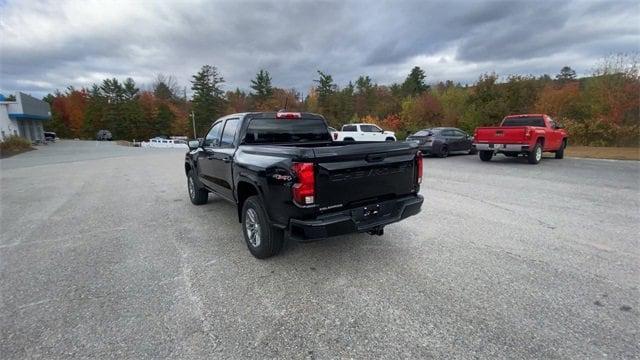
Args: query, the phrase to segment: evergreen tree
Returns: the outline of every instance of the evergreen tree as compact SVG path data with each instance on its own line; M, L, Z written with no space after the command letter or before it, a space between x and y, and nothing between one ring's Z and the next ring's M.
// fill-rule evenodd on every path
M574 70L568 66L564 66L558 75L556 75L556 79L560 81L560 82L564 82L571 81L576 79L576 74L575 70Z
M137 96L139 90L136 86L135 81L131 78L127 78L123 84L123 88L124 100L127 101L134 100Z
M318 94L318 102L319 108L323 115L328 118L329 122L336 121L337 116L335 106L335 94L337 90L337 85L333 81L333 79L331 75L323 73L322 71L318 70L319 78L313 81L318 83L316 90Z
M429 89L428 85L425 83L426 75L424 71L419 66L415 66L411 71L407 77L402 85L402 89L405 96L415 96Z
M356 98L355 101L355 110L358 115L363 116L368 115L372 115L375 106L376 100L376 89L377 85L373 83L369 76L361 76L356 80L355 87Z
M44 96L42 100L46 102L50 105L52 104L55 97L53 94L50 93L45 96ZM5 100L8 101L10 100Z
M331 75L323 73L322 71L318 70L319 78L313 81L318 83L317 89L318 93L319 104L321 108L326 109L329 107L331 98L337 90L337 85L333 81L333 79Z
M176 81L174 77L170 76L166 76L162 74L158 74L152 86L153 93L156 98L162 100L176 100L180 98L179 94L181 90Z
M155 131L157 135L169 135L170 133L171 125L175 119L175 116L167 104L163 103L158 106L158 110L155 123Z
M105 111L108 104L105 95L104 97L99 86L95 84L93 84L89 91L87 106L84 118L83 135L88 138L94 138L99 130L106 128L105 123Z
M349 82L348 85L341 90L338 95L338 99L337 120L343 123L348 121L352 116L354 112L354 94L355 88L352 82Z
M134 139L141 140L143 136L145 124L144 113L139 102L135 100L131 100L120 105L120 110L121 118L116 121L116 125L114 129L115 134L117 134L117 138L130 141Z
M192 86L191 88L194 92L192 100L193 108L198 136L205 136L204 131L206 131L212 122L222 115L225 103L223 98L224 93L221 87L224 80L215 66L208 65L204 65L196 75L193 75Z
M251 80L251 88L256 92L250 95L255 98L257 102L262 103L269 99L273 94L273 88L271 84L272 79L268 71L261 69L256 75L255 79Z
M108 103L119 103L123 101L125 96L125 90L116 78L110 79L105 79L100 87L101 92L107 99Z
M374 86L370 77L368 76L360 76L356 81L355 89L357 94L364 95L370 92L373 88Z

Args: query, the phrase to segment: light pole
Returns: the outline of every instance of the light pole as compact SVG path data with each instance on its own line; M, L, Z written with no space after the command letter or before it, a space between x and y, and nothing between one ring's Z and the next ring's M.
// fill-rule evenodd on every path
M193 111L192 111L190 115L191 115L193 128L194 139L197 139L196 129L195 122L195 115Z

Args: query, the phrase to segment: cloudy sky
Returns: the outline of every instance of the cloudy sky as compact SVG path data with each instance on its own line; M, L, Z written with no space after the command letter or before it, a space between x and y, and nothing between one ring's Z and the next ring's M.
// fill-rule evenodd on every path
M562 66L569 65L580 74L588 74L601 58L612 53L631 53L640 51L640 2L636 1L423 1L327 1L250 1L201 2L197 1L62 1L0 0L0 91L6 94L18 90L40 96L69 85L86 86L108 77L133 78L141 85L150 84L157 73L173 75L182 86L189 85L190 78L204 63L217 66L226 80L225 89L248 88L249 82L260 68L270 70L276 86L297 89L306 93L319 69L332 75L340 86L360 75L370 75L377 83L386 84L402 80L413 66L417 65L426 70L429 82L449 79L471 84L481 73L494 71L501 75L557 73Z

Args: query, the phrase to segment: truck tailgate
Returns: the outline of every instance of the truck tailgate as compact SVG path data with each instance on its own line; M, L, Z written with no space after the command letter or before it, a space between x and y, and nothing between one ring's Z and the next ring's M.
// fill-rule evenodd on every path
M395 143L355 144L314 149L316 158L317 171L316 176L316 201L321 209L334 208L345 208L383 200L409 194L416 191L417 186L416 177L416 145L412 143Z
M481 143L496 143L500 144L523 143L527 141L525 134L526 134L527 126L520 127L510 126L508 127L482 127L476 129L475 141Z

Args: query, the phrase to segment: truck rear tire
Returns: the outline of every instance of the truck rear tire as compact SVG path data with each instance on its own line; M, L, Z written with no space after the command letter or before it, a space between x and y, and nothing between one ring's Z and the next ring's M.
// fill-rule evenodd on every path
M558 159L563 159L564 157L564 151L566 147L567 143L566 139L562 141L562 143L560 149L555 152L555 158Z
M244 237L248 248L252 255L257 258L262 259L268 258L275 255L281 251L284 240L284 232L270 224L262 202L258 196L252 196L244 201L242 212L242 225Z
M189 195L191 202L195 205L202 205L208 203L208 191L201 186L195 175L193 170L190 170L187 177L187 182Z
M481 160L487 162L491 160L493 156L493 151L489 150L482 150L484 151L479 151L479 156Z
M532 151L530 151L527 155L528 162L531 164L537 164L541 161L542 157L542 144L539 142L537 142Z

